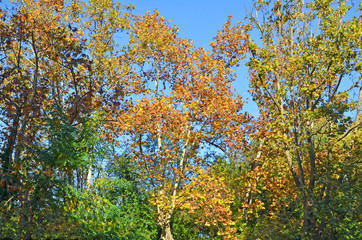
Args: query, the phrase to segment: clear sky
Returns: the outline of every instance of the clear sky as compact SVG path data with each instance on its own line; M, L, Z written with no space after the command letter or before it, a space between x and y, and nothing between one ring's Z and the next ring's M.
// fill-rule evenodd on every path
M171 20L171 24L176 25L179 29L180 37L192 39L195 46L199 47L203 46L204 48L209 49L209 44L216 35L218 30L222 28L229 15L233 15L233 22L240 21L246 23L245 18L252 8L252 0L208 0L150 0L128 0L119 2L124 3L132 3L136 8L133 14L144 14L148 11L153 12L156 8L166 20ZM242 66L244 62L241 62L240 66L237 70L238 77L234 85L238 93L242 95L244 100L249 97L248 91L248 72L246 67ZM257 113L257 106L250 100L248 100L249 103L244 105L244 109L255 116Z
M224 1L220 0L170 0L126 0L125 2L134 4L136 7L134 13L139 14L143 14L149 11L153 12L156 8L160 13L160 15L171 21L174 24L179 27L179 32L182 37L193 39L195 46L200 46L207 47L209 43L216 34L218 29L221 29L223 24L225 23L229 15L232 15L234 20L245 20L246 12L251 9L252 4L252 0L228 0Z

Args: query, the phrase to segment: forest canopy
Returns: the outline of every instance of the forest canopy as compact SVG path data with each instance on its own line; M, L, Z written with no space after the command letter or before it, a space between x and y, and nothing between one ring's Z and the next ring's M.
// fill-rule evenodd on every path
M230 16L208 46L196 47L191 40L180 37L178 28L156 11L135 16L133 6L110 0L16 0L0 7L0 238L11 239L257 239L362 239L361 181L362 143L361 105L362 99L362 6L355 1L329 0L254 0L252 10L243 22ZM239 81L246 85L259 114L248 113L244 108L248 103L232 85ZM244 63L249 77L242 79L237 74Z

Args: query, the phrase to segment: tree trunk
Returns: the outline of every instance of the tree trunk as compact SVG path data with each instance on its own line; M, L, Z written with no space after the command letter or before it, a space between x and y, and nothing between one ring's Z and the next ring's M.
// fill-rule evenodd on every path
M313 213L313 202L306 196L305 195L303 202L304 217L303 218L303 230L306 238L308 239L313 236L315 235L315 223Z
M162 232L161 239L164 240L173 240L173 236L171 232L170 222L168 220L168 222L164 224L161 226L162 230Z
M88 169L88 173L86 178L86 182L85 186L86 184L86 189L89 190L91 185L92 171L92 165L90 165Z

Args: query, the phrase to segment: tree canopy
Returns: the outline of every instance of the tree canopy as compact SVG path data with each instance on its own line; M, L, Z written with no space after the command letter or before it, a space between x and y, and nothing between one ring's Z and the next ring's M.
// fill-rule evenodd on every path
M230 16L208 47L196 47L191 40L180 37L179 29L157 11L139 15L132 13L135 6L118 3L111 0L70 1L56 0L21 0L0 8L0 236L6 239L319 239L362 239L361 183L362 135L361 111L362 93L362 6L350 1L322 0L254 0L253 9L243 22L237 22ZM236 81L243 81L258 109L256 116L243 109L248 102L233 87ZM250 76L242 80L237 74L242 63Z

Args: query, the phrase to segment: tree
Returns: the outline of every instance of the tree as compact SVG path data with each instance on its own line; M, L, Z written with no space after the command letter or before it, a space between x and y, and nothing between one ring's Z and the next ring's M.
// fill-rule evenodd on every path
M39 223L30 219L42 210L49 209L55 205L40 208L31 212L29 206L34 207L43 194L49 196L48 200L54 197L59 201L60 197L53 193L65 186L54 180L65 179L71 185L78 184L89 185L91 178L84 184L84 175L91 176L93 161L79 161L91 151L87 137L82 136L89 122L85 119L94 118L100 108L107 110L114 101L107 101L118 92L112 87L120 85L119 73L123 66L117 67L114 63L119 51L114 40L115 36L128 27L130 7L123 7L110 1L88 1L87 3L80 1L38 1L28 0L15 2L12 9L0 9L0 40L1 44L0 53L0 87L1 125L0 142L1 146L0 165L0 200L2 208L2 223L12 220L31 223L18 225L19 238L30 239L32 234L25 226ZM50 149L59 151L45 157L44 150L48 148L47 143L51 143ZM20 218L14 216L27 209L29 213ZM61 114L61 119L56 116L54 109ZM63 129L49 127L53 124ZM108 84L107 93L102 89ZM59 161L55 165L53 159ZM49 176L56 173L57 177ZM26 221L25 216L31 217Z
M217 141L231 144L236 138L242 141L248 119L248 115L242 112L242 102L241 97L232 91L230 85L235 78L231 69L245 53L247 36L245 32L247 28L239 24L232 28L230 18L212 44L212 53L201 48L194 48L190 40L182 39L177 36L177 28L169 26L164 19L156 12L138 17L132 25L129 46L124 58L126 62L130 63L130 68L127 76L130 82L128 98L124 107L114 111L114 119L109 125L110 130L126 135L133 155L137 161L139 173L153 195L153 202L159 225L162 231L161 239L173 239L170 225L171 217L179 202L179 190L194 173L197 166L202 166L204 162L201 151L204 144Z
M259 131L251 138L255 141L263 143L259 157L255 161L256 167L251 175L252 181L261 186L270 194L271 199L264 203L267 213L275 215L267 219L271 225L273 221L284 222L293 229L299 229L294 237L299 237L318 239L336 239L347 236L356 237L362 220L358 217L358 202L361 196L357 194L361 189L359 177L361 160L361 124L360 120L361 112L361 31L362 27L361 16L353 16L346 20L348 14L354 6L345 1L315 1L255 1L256 15L249 17L261 36L262 44L250 43L251 58L248 65L251 79L250 91L259 108L260 116L255 124ZM303 218L286 213L282 204L300 212ZM357 98L352 97L355 88L360 89ZM271 233L264 233L266 238L277 237ZM357 211L351 221L350 211ZM288 231L280 229L281 234ZM360 14L360 8L355 10ZM283 218L289 219L286 223Z

